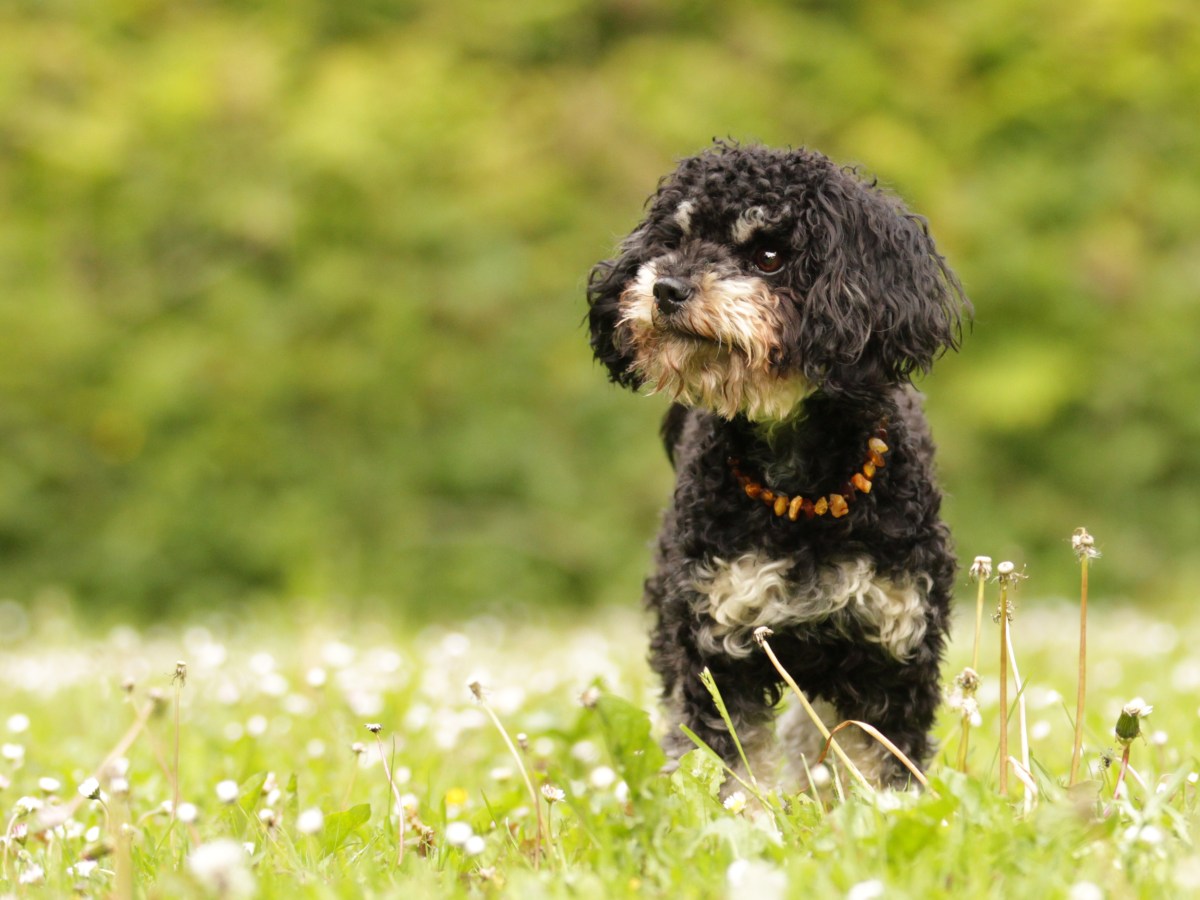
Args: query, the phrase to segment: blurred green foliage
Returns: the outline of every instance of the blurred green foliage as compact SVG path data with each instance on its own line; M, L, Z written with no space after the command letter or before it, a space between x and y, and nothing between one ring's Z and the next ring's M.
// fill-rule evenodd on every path
M1190 2L827 3L612 0L182 3L159 0L27 0L0 8L0 592L23 599L60 587L87 605L146 611L259 596L369 596L438 613L492 604L635 602L650 540L672 479L654 433L664 402L619 394L590 360L582 324L585 273L631 225L659 175L717 135L815 147L844 162L861 162L926 216L978 307L974 334L925 381L959 551L1029 562L1030 591L1070 590L1070 571L1055 582L1073 527L1086 523L1106 552L1094 588L1147 598L1188 588L1200 576L1195 335L1200 331L1200 31Z

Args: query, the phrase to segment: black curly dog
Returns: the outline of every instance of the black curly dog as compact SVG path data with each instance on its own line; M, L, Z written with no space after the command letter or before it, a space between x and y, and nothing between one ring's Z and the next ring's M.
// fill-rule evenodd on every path
M659 536L655 574L646 582L645 602L658 615L650 649L671 724L665 747L676 758L692 746L677 725L685 724L734 766L737 750L699 676L710 668L746 749L764 766L783 684L755 639L756 629L770 627L772 648L830 725L847 718L871 722L919 764L929 759L955 562L933 475L934 449L911 377L960 342L962 314L971 308L920 218L908 212L899 200L817 153L718 143L663 178L642 222L589 277L588 298L592 349L616 383L673 397L661 432L678 481ZM779 720L779 740L794 777L802 783L822 743L807 721L791 709ZM906 774L895 760L854 728L838 739L865 774L880 785L902 784Z

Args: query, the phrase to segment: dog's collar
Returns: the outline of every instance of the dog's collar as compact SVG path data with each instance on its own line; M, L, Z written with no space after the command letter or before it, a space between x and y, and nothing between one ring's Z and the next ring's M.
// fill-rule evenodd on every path
M872 488L872 480L877 470L885 465L884 456L889 449L885 441L887 434L885 419L868 440L866 458L859 471L855 472L839 493L832 493L812 499L797 495L790 497L785 493L771 490L742 471L738 458L730 457L727 461L733 475L749 499L761 501L772 510L775 516L795 521L802 515L808 520L828 513L835 519L846 515L856 492L869 493Z

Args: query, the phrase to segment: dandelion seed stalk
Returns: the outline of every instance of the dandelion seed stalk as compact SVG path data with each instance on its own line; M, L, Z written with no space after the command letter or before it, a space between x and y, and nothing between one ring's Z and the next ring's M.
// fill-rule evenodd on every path
M404 860L405 828L405 814L402 799L388 763L380 735L382 729L380 725L372 723L365 726L375 737L377 748L393 798L396 803L398 815L397 855L396 866L402 865Z
M1009 614L1008 593L1009 583L1014 573L1013 563L1005 561L998 566L998 579L1000 586L1000 598L998 610L998 617L1000 628L1000 699L1001 721L999 756L999 792L1001 796L1008 796L1008 769L1009 765L1008 736L1008 635Z
M175 689L174 717L173 801L171 815L172 823L175 820L180 801L180 703L182 689L186 682L187 674L187 663L180 659L176 664L175 672L172 679Z
M1080 630L1077 693L1073 751L1069 781L1070 786L1076 785L1082 754L1082 744L1083 722L1086 694L1087 607L1088 599L1088 577L1090 560L1099 556L1099 552L1094 548L1094 540L1084 527L1076 529L1072 537L1072 547L1080 562L1081 568Z
M971 707L975 691L978 686L979 652L981 643L983 614L986 581L991 577L992 567L992 558L987 556L977 556L970 570L970 575L977 583L977 600L972 663L970 669L972 685L969 689L965 682L959 685L963 696L962 721L962 735L959 746L958 769L966 774L972 713Z
M515 761L527 788L536 814L536 828L534 866L536 870L540 867L542 841L545 828L538 793L534 787L522 757L498 717L486 701L482 685L477 681L473 681L468 686L473 696L490 719L500 734Z
M754 631L754 638L764 650L772 664L797 697L809 718L846 769L863 787L869 793L874 793L874 788L836 741L809 702L806 696L777 658L767 638L774 633L767 626L761 626Z

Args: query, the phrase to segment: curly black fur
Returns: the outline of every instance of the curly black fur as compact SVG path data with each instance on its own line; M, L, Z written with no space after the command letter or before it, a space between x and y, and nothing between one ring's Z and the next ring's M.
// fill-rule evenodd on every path
M832 703L840 716L872 722L915 760L928 759L955 564L933 474L933 446L910 377L960 341L960 310L969 309L957 280L937 251L924 220L908 212L900 201L815 152L721 145L683 162L661 182L643 220L621 244L618 257L597 264L588 282L590 345L615 382L634 388L648 382L645 358L638 358L629 323L638 278L676 278L696 287L707 274L740 287L766 285L755 312L767 309L769 362L749 380L808 385L807 398L786 415L753 422L745 411L719 414L698 404L672 406L663 424L664 443L677 473L676 491L659 536L655 574L646 582L646 603L657 615L650 653L673 722L686 724L732 764L737 752L698 676L706 666L713 672L740 733L766 732L781 691L779 678L762 652L733 652L714 637L714 610L706 597L715 576L733 561L783 561L786 601L771 646L807 694ZM812 497L839 490L860 464L869 435L886 419L890 449L869 493L857 495L844 518L782 519L741 491L727 463L733 456L775 490ZM822 615L819 594L856 566L885 592L915 599L904 620L889 623L886 603L869 615L860 599ZM679 316L660 304L644 328L654 336L683 341L681 354L706 341L675 327ZM722 360L752 351L709 334L708 358ZM765 246L782 256L782 268L770 273L755 268L756 251ZM902 781L901 768L880 760L876 777L885 784ZM676 755L690 746L674 726L665 743ZM893 624L906 628L910 643L881 637ZM808 603L815 614L799 620L786 607Z

